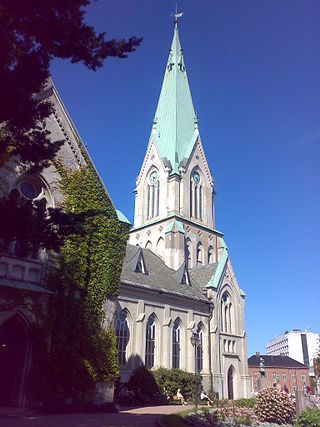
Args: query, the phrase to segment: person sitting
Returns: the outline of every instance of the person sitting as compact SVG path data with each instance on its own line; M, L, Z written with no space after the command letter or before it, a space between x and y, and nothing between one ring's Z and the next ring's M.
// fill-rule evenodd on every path
M203 400L206 401L208 406L211 406L213 402L209 397L204 391L203 389L201 392L200 398L202 402Z
M180 389L178 389L176 395L178 399L179 400L180 400L182 405L186 405L185 399L184 398L182 394Z

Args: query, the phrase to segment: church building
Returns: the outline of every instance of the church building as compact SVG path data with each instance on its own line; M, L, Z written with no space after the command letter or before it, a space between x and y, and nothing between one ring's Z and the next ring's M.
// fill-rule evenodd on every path
M240 289L231 264L223 234L215 229L214 204L214 183L203 148L189 86L183 52L179 39L177 15L176 16L173 37L159 99L145 156L136 182L134 223L131 232L122 271L120 295L116 309L115 330L117 338L121 380L125 383L137 367L143 364L152 370L158 367L178 368L191 372L197 371L202 375L204 388L219 393L219 398L237 399L248 396L250 391L246 346L246 334L244 322L244 292ZM197 333L198 347L192 347L191 335Z

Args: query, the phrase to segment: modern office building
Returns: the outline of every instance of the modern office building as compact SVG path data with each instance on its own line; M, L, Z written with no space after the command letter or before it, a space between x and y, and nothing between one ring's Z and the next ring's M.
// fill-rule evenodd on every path
M319 346L320 335L316 333L306 331L302 331L298 329L294 329L291 331L287 331L267 342L266 349L266 355L279 355L283 353L285 355L304 364L309 366L309 371L310 375L314 376L313 367L313 360L316 356Z

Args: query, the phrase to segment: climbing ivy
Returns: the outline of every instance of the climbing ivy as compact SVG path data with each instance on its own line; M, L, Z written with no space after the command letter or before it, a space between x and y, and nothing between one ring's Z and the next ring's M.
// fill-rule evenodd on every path
M51 334L50 350L42 346L42 351L38 351L34 365L45 361L45 383L40 381L37 375L33 375L33 397L36 389L44 402L82 402L87 400L94 391L96 383L114 380L118 375L118 363L115 337L110 325L105 325L105 315L103 307L106 298L112 298L119 295L120 277L128 232L127 227L119 222L114 208L93 167L89 165L74 171L67 171L59 163L55 164L61 176L61 189L64 195L63 211L70 219L70 233L64 239L59 252L51 261L51 266L47 279L47 287L56 293L55 302L54 319ZM39 346L44 341L39 339ZM39 388L34 387L35 382Z

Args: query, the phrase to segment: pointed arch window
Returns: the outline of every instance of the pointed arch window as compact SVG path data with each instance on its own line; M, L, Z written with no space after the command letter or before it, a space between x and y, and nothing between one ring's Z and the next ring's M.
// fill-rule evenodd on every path
M199 219L201 222L203 219L203 188L201 182L200 174L199 174L196 170L192 172L190 182L190 217L192 218Z
M180 366L180 331L181 333L180 322L178 318L174 323L173 325L172 342L172 368L179 368Z
M203 326L200 322L197 329L200 345L196 347L196 359L197 371L198 373L202 371L203 369Z
M233 330L233 308L231 300L231 298L228 292L224 292L221 302L221 323L222 329L223 331L231 333Z
M159 210L160 190L160 186L158 172L157 170L153 170L150 174L148 178L147 185L147 198L146 215L147 219L151 219L155 217L159 216Z
M129 339L129 330L126 311L121 311L118 317L116 322L115 333L117 341L117 348L119 364L120 366L124 366L125 365L127 360L126 355L126 350L128 345Z
M213 262L213 250L212 246L209 246L208 251L208 260L207 258L208 264L212 264Z
M191 268L192 267L191 262L191 254L192 248L190 239L187 239L185 249L185 259L187 268Z
M146 344L145 361L145 365L148 369L154 367L155 349L156 328L154 315L151 315L148 320L147 322L146 329Z
M197 246L197 266L201 266L203 263L203 247L200 241Z

